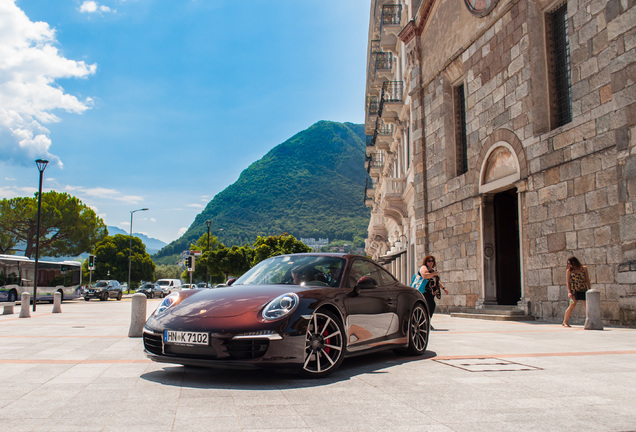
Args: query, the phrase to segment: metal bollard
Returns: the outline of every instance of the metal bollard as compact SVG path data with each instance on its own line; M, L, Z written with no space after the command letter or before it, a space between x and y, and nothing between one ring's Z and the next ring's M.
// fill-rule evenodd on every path
M29 305L30 305L30 294L27 292L23 292L21 295L21 304L19 318L27 318L31 317Z
M603 330L603 327L601 317L600 296L600 292L595 290L588 290L586 293L586 319L584 327L585 330Z
M57 292L55 292L54 295L54 302L53 306L52 313L62 313L61 306L61 293Z
M129 330L128 337L142 337L143 333L143 329L146 319L146 310L147 298L145 294L137 293L132 296L131 318L131 322Z

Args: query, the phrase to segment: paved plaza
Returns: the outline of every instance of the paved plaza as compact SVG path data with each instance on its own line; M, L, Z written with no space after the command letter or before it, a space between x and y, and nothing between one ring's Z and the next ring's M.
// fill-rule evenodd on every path
M636 431L636 329L606 328L602 331L584 331L579 324L570 329L549 322L495 322L436 315L426 357L402 357L386 352L346 360L340 370L324 380L307 380L265 371L235 371L192 368L151 362L144 357L141 338L128 338L131 310L130 297L120 301L63 302L61 314L51 314L52 305L40 303L31 318L18 319L19 305L14 315L0 315L0 424L3 431L299 431L310 432L337 431L471 431ZM149 300L148 314L157 306L160 300Z

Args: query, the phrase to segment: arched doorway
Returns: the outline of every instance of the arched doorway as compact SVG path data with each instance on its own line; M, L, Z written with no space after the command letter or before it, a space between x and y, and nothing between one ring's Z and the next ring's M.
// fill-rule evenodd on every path
M482 198L481 213L482 217L483 295L483 304L500 305L517 305L522 296L519 208L518 194L515 184L520 178L519 162L513 149L507 142L501 141L494 144L485 156L481 167L479 188Z

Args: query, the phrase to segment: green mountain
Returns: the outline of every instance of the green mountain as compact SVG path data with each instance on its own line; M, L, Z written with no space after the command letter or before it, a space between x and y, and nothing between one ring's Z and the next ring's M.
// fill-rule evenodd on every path
M252 244L258 236L278 235L285 232L293 235L297 238L306 237L352 240L357 236L365 238L371 211L364 204L364 187L368 175L365 168L365 138L363 125L325 121L320 121L274 148L263 157L244 170L237 181L215 196L195 219L185 234L159 251L153 258L158 259L179 254L207 232L206 220L211 220L210 232L226 245L237 245Z

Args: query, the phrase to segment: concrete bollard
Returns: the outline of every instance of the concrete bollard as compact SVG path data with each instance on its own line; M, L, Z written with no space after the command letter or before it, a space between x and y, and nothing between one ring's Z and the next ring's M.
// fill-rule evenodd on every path
M588 290L586 293L586 319L584 327L585 330L603 330L603 327L601 317L600 292L595 290Z
M143 333L143 329L146 319L146 309L147 299L146 295L141 293L137 293L132 296L131 321L128 337L142 337Z
M19 318L27 318L31 317L30 310L30 294L27 292L23 292L21 295L21 306L20 311Z
M59 292L55 292L54 295L54 301L53 306L52 313L62 313L61 306L61 300L62 294Z

